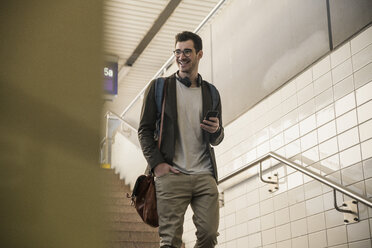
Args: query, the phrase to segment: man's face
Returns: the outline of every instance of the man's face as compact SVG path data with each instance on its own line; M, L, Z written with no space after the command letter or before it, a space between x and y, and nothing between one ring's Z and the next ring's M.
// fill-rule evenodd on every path
M197 53L194 47L194 44L192 40L186 40L188 41L181 42L177 42L176 45L175 49L176 53L175 52L175 57L178 67L180 71L181 72L189 74L196 70L200 59L202 56L202 50Z

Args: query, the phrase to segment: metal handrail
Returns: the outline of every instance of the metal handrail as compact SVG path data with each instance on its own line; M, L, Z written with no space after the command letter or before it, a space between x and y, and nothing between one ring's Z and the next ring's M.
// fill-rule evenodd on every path
M131 125L119 115L116 113L112 111L107 111L105 115L106 119L106 126L105 135L101 141L100 144L100 148L101 150L106 142L107 142L108 138L108 120L111 114L112 115L116 117L123 123L128 126L130 130L136 133L137 133L137 129L135 128ZM105 150L105 156L107 159L108 155L108 146L106 143Z
M118 114L114 112L109 110L110 111L107 111L105 115L107 119L107 117L111 116L109 115L114 115L116 117L122 122L130 128L133 132L137 133L137 129L135 128L125 120L119 115ZM106 132L105 137L101 140L100 144L101 148L107 139L108 137L108 128L106 125Z
M310 177L348 196L372 208L372 201L366 197L353 191L338 183L332 181L325 177L313 172L305 167L301 166L296 163L289 160L273 152L269 152L269 153L257 159L238 170L223 177L219 180L219 184L223 183L244 171L252 167L269 158L273 158Z
M125 120L118 114L114 112L109 110L108 112L107 110L106 116L113 115L116 117L126 125L134 132L137 133L137 129L135 128Z

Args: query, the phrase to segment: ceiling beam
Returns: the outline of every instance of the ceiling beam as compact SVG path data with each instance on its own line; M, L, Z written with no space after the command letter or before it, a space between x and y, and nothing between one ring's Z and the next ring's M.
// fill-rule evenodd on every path
M182 0L170 0L169 2L152 26L138 45L132 54L128 59L125 64L125 65L130 66L132 66L137 59L148 45L164 24Z

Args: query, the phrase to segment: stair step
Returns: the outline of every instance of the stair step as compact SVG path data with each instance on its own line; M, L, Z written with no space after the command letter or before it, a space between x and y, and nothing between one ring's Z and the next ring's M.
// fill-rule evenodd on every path
M107 224L107 228L112 231L112 230L121 231L144 231L149 232L158 233L158 228L154 228L142 222L112 222L114 223Z
M108 236L109 240L107 240L106 247L115 248L159 248L159 243L158 228L154 228L144 223L133 206L131 206L131 199L127 197L127 193L132 194L129 185L125 184L125 181L120 179L118 174L115 174L114 170L102 170L102 181L99 182L103 190L103 199L105 207L105 232Z
M101 182L101 187L102 185L103 189L108 190L120 190L118 189L125 191L125 192L129 192L131 191L130 186L125 184L124 182L122 183L115 183L103 182L102 184Z
M131 205L131 199L126 197L120 196L122 197L104 197L104 202L106 205L113 206L127 206L134 207L132 206Z
M107 217L106 219L110 222L143 222L141 218L138 214L128 213L107 213Z
M110 230L109 235L113 241L137 241L141 242L148 240L154 241L159 239L158 234L159 233L153 232L149 232L139 231L133 232L135 231L111 231Z
M130 193L128 192L123 192L125 191L119 192L120 191L115 191L113 192L107 192L106 197L120 198L124 198L127 199L127 193Z
M137 212L134 206L128 205L122 205L124 206L116 205L108 205L106 208L106 212L111 213L124 213L133 214L137 214Z
M112 248L159 248L159 242L143 242L119 241L111 241L113 242L109 242L107 247Z
M102 180L102 185L107 186L123 186L129 188L129 184L126 184L124 180L122 180L118 177L111 177L113 178L109 177L111 178L106 178Z

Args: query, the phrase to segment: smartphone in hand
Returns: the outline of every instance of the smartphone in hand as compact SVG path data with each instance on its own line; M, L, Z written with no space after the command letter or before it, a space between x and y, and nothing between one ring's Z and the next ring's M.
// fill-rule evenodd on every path
M218 117L219 112L217 111L208 111L204 119L209 120L210 117Z

